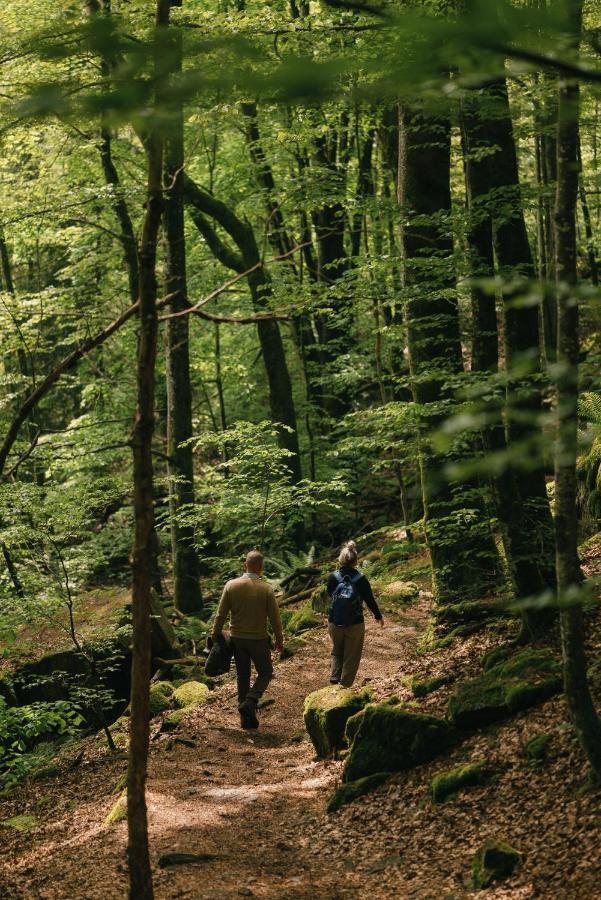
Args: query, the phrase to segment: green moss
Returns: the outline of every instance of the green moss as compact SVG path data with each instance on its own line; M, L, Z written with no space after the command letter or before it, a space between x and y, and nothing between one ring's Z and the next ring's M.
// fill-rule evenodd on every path
M480 762L456 767L448 772L442 773L434 777L431 782L431 793L435 802L441 802L467 787L484 785L490 780L491 774Z
M439 624L452 625L480 622L494 617L511 615L505 603L478 601L464 601L457 603L447 604L436 607L435 612L436 619Z
M177 707L182 708L196 707L204 703L210 693L208 687L204 684L194 681L190 681L183 684L173 691L173 698Z
M342 780L348 782L383 771L393 772L408 769L432 759L449 748L453 739L452 731L446 722L435 717L409 711L404 707L384 702L367 706L354 735L350 753L346 761Z
M318 756L323 758L332 755L345 746L345 729L348 719L362 709L371 700L371 690L367 688L359 692L354 692L339 685L333 685L312 693L306 697L304 705L304 716L305 726Z
M373 791L388 779L391 773L385 772L380 772L357 780L353 782L341 785L337 788L327 804L327 812L332 813L362 796Z
M3 820L0 824L2 827L11 828L23 833L28 833L37 827L38 823L36 818L32 815L19 815Z
M173 694L173 686L170 682L164 681L157 681L150 684L150 712L151 718L156 716L168 709L170 705L170 701Z
M304 605L295 611L289 620L286 627L288 632L294 635L301 633L319 625L321 621L310 605Z
M509 877L521 862L521 853L506 843L501 841L489 840L477 852L472 863L472 886L478 890L489 887L492 883Z
M120 794L126 789L127 783L127 771L121 775L117 781L115 786L111 794Z
M532 738L528 741L524 747L525 756L532 761L540 761L546 758L549 746L552 740L552 735L543 733Z
M297 636L292 638L285 643L284 648L280 656L281 661L291 658L293 656L306 645L306 640L299 636Z
M415 677L411 679L410 685L413 695L417 698L422 698L436 691L441 687L449 684L454 681L454 676L447 675L445 676L441 676L425 681L421 681Z
M183 707L172 711L166 716L163 722L163 727L167 730L175 728L180 724L192 707Z
M104 824L108 826L111 826L124 820L127 816L127 796L124 792L118 799L106 817Z
M516 649L515 645L510 643L498 646L491 649L482 657L482 665L484 670L486 671L506 659L514 653Z
M310 602L311 608L315 611L323 613L327 612L329 605L329 597L327 593L327 588L325 584L322 584L314 590L311 595Z
M449 700L448 715L452 722L462 728L472 728L492 723L537 704L562 690L561 667L550 651L528 648L492 667L481 676L461 684Z
M484 621L483 622L459 625L454 628L447 634L443 637L438 639L434 639L430 649L443 649L451 645L457 639L469 636L481 630L485 625Z
M387 600L396 603L406 603L414 601L419 595L419 587L415 582L409 581L394 581L386 591L384 597Z

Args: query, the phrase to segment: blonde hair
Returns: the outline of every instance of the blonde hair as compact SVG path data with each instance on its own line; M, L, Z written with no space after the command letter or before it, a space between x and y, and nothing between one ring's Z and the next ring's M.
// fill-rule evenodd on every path
M354 567L358 560L358 556L357 547L354 541L350 540L344 544L339 554L338 561L339 566L344 567Z

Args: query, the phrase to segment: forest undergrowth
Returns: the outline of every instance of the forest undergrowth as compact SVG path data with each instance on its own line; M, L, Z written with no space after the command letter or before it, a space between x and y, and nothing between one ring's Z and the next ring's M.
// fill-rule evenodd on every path
M522 860L513 877L488 891L492 898L593 898L597 890L596 851L599 841L598 794L586 787L581 755L562 696L466 736L449 754L407 772L392 775L381 787L334 813L326 813L326 804L341 779L342 760L318 760L303 726L304 696L327 683L329 642L323 621L305 634L306 642L291 658L280 662L261 712L261 729L252 735L239 729L232 675L213 691L205 704L184 715L175 729L165 730L165 716L153 718L148 790L150 837L157 898L225 898L247 896L278 898L352 898L359 897L456 898L471 897L470 862L478 847L489 838L502 839L518 849ZM99 737L84 739L64 752L52 777L28 780L0 802L2 827L1 896L5 898L122 898L127 892L126 822L106 823L123 789L125 734L117 731L118 753L110 754ZM368 623L365 653L356 687L369 685L376 700L394 696L414 710L443 716L455 682L479 675L483 654L516 634L516 621L484 625L478 632L437 647L430 634L431 594L424 589L413 603L394 604L381 596L388 626L383 631ZM491 778L438 803L432 799L431 786L434 776L465 764L484 764ZM601 545L589 543L584 569L593 576L601 564ZM601 649L601 623L596 613L590 624L590 651ZM438 679L446 682L422 698L414 686ZM535 737L544 749L537 759L529 750ZM592 683L598 697L601 683L593 672Z

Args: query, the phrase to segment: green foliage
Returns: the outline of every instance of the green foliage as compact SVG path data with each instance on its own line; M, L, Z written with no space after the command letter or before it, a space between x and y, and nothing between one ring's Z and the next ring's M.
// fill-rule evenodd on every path
M39 759L27 752L41 739L55 735L65 736L75 734L84 722L83 718L77 707L66 701L58 701L54 703L35 703L28 706L16 707L8 707L4 699L0 697L0 785L5 789L11 787L39 765Z
M199 492L197 507L182 513L181 521L190 522L202 533L210 534L226 549L237 552L254 545L281 550L282 544L292 543L294 528L310 515L324 509L336 509L339 501L345 494L345 484L338 476L326 482L303 481L296 485L291 483L288 462L290 452L277 446L277 428L270 422L253 423L241 421L219 434L207 434L193 440L195 452L212 461Z
M549 746L552 741L552 735L543 733L535 736L528 740L524 747L524 751L527 758L531 761L536 762L544 760L548 754Z
M302 606L293 612L286 624L286 630L293 635L297 635L309 630L320 625L322 622L321 618L315 613L310 605Z

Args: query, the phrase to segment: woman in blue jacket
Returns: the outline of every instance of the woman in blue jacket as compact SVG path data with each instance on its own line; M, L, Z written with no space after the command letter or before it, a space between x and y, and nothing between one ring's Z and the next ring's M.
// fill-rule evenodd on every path
M363 602L367 605L381 627L385 624L367 577L357 570L358 555L356 545L352 540L343 546L338 559L339 568L328 577L327 590L330 600L328 620L329 633L332 641L332 657L330 683L350 687L354 682L358 669L362 653L365 631L363 612Z

